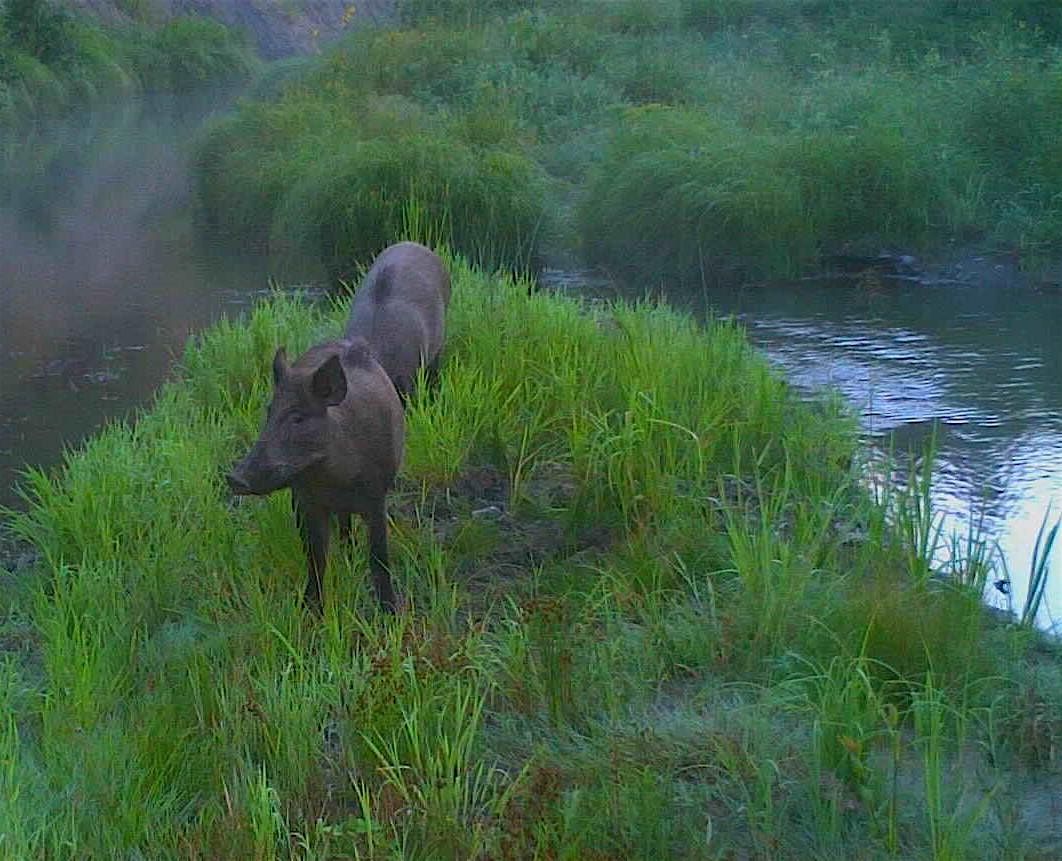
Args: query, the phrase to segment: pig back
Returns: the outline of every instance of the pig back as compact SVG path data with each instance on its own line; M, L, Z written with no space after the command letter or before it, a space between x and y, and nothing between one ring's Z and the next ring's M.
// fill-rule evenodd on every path
M440 258L428 248L415 243L406 242L391 246L379 255L355 294L346 331L347 338L364 337L378 356L396 351L396 342L405 342L397 352L405 353L413 349L431 359L441 350L444 333L444 319L450 296L450 278ZM394 378L394 368L384 367Z

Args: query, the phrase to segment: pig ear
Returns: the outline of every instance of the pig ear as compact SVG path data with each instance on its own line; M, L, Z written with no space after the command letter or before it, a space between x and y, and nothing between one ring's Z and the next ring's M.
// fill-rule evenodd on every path
M333 355L314 372L311 385L314 396L323 402L325 406L334 406L342 402L346 395L347 389L347 380L338 355Z
M286 348L282 346L277 349L272 366L274 383L278 385L282 382L288 370L286 358Z

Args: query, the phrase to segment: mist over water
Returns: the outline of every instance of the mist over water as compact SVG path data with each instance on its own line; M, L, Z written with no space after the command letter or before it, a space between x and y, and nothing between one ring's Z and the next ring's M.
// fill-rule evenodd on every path
M267 287L265 263L251 255L241 259L199 241L192 227L189 161L192 137L210 115L232 102L231 94L214 94L208 98L139 100L73 120L44 133L20 162L7 164L0 175L0 505L16 502L12 484L25 464L50 465L59 459L64 446L77 444L109 418L127 415L132 407L145 404L182 351L188 335Z

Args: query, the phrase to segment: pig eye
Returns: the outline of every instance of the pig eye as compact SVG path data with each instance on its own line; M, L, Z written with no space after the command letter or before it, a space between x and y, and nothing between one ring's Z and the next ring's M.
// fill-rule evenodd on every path
M297 425L301 425L305 420L305 416L300 413L294 413L291 420L293 424Z

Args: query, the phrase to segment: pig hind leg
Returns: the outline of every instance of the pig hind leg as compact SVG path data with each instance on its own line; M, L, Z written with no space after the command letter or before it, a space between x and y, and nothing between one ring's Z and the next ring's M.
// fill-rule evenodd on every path
M353 513L341 512L336 515L337 519L337 523L338 537L341 542L348 543L353 543Z
M440 369L441 351L426 365L426 385L428 390L433 392L437 390L440 382Z

